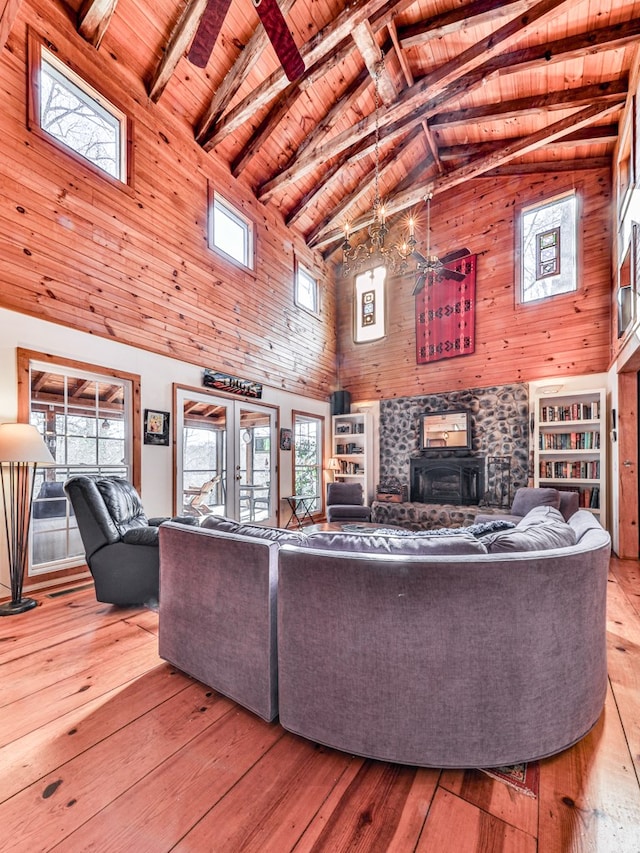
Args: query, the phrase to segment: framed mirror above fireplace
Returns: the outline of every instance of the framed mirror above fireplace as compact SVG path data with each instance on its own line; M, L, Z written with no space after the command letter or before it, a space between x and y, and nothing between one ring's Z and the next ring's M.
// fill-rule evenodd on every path
M420 450L469 450L471 446L471 424L468 411L444 411L421 414L420 429Z

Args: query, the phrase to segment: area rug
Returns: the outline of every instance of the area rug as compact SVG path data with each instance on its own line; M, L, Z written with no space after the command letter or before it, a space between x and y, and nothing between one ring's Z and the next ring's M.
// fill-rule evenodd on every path
M539 765L537 761L528 763L494 768L480 768L481 772L497 780L505 783L516 790L530 797L537 798L539 790Z

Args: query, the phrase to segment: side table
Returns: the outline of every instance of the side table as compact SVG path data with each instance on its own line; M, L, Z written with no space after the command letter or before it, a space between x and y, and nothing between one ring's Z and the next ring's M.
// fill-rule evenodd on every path
M306 520L313 522L313 518L311 512L313 507L318 499L318 495L291 495L284 498L287 502L291 510L291 515L284 528L290 528L294 522L297 523L297 527L301 528Z

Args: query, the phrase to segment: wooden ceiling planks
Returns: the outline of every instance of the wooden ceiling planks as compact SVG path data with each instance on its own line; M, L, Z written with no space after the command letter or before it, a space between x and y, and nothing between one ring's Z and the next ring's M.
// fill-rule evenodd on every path
M467 4L448 0L281 0L292 34L308 63L305 75L292 87L287 82L249 0L233 0L207 69L196 69L180 54L188 48L171 44L180 17L203 0L96 0L84 4L79 26L89 40L100 32L100 51L108 51L143 85L160 108L182 116L202 146L226 163L234 174L311 241L327 226L333 211L352 208L356 218L371 202L365 188L372 180L374 161L371 151L374 131L373 88L364 75L373 65L376 45L383 49L388 73L381 88L380 130L405 122L380 147L387 160L382 189L396 212L420 198L420 192L395 191L422 159L430 184L442 192L456 185L456 175L473 176L496 168L499 161L521 169L579 158L582 163L612 156L615 139L581 137L559 144L544 129L572 117L585 104L536 106L534 98L609 81L625 81L640 37L640 3L623 0L512 0L473 0ZM451 111L522 101L523 111L485 116L469 113L464 124L445 121ZM617 125L622 98L605 119L595 109L585 125ZM491 140L503 147L503 160L476 147ZM406 145L407 133L422 127L423 141ZM446 152L468 146L468 156L457 159ZM337 238L324 247L329 254L340 243ZM522 140L544 140L533 148ZM359 198L348 202L359 188Z

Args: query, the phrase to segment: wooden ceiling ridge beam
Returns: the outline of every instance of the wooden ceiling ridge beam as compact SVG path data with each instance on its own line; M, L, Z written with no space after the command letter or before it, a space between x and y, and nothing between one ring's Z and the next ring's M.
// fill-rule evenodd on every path
M162 58L158 64L147 86L147 91L152 103L158 101L181 59L188 49L195 35L207 4L207 0L190 0L184 8L178 20L170 33Z
M378 28L382 27L388 17L411 4L412 0L357 0L357 2L346 8L330 23L320 30L299 49L308 71L318 63L326 62L328 67L335 64L335 54L351 47L352 43L351 35L354 27L366 20L381 21ZM249 119L260 109L272 101L287 85L287 79L281 66L268 77L228 112L221 116L215 123L201 121L196 133L196 139L207 152L236 130ZM324 74L327 69L321 67L317 71Z
M239 54L232 66L225 76L215 93L208 107L199 122L195 132L196 140L201 143L222 115L239 88L256 59L269 42L269 40L264 27L260 24ZM294 5L295 0L280 0L279 4L283 15L287 14Z
M542 109L567 108L585 106L595 102L605 103L610 100L619 101L619 96L628 94L628 78L600 82L594 84L504 101L434 115L429 122L431 128L465 125L480 119L485 121L502 120L530 113L536 113Z
M333 207L330 213L314 226L312 230L304 236L308 246L315 247L314 239L324 230L330 228L332 224L340 220L345 221L348 217L348 211L368 193L375 184L375 164L366 179L361 179L355 189L344 197L337 205ZM379 167L379 178L384 178L386 172L396 164L397 159L411 142L415 140L421 131L421 127L416 127L405 137L400 146L391 148L381 160Z
M419 203L431 192L435 195L452 189L462 183L508 163L515 158L536 150L548 143L570 132L578 130L609 114L619 108L619 104L588 106L526 137L508 143L499 150L486 155L434 179L421 187L415 186L388 199L386 203L387 215L391 216ZM367 227L372 219L370 214L356 221L353 227L359 229ZM335 228L332 235L326 235L326 243L336 243L343 235Z
M78 13L77 26L78 31L83 38L95 47L99 47L118 4L118 0L85 0Z
M461 31L471 26L486 24L494 24L497 18L524 12L536 0L479 0L475 1L449 10L421 21L402 27L398 28L398 38L403 49L422 45L430 40Z
M479 67L483 70L488 61L506 44L524 37L548 15L552 14L567 0L542 0L524 16L518 16L421 79L401 95L380 117L381 126L400 120L422 108L426 100L435 98L438 106L443 102L436 98L447 99L457 96L463 91L468 91L470 82L480 86L485 74L478 71ZM290 165L260 186L259 197L263 199L272 195L278 189L296 181L321 164L336 155L359 139L371 133L376 117L371 113L352 127L337 135L327 143L300 157L296 157ZM467 73L478 72L464 84L460 83ZM422 118L428 118L427 114L423 113Z

